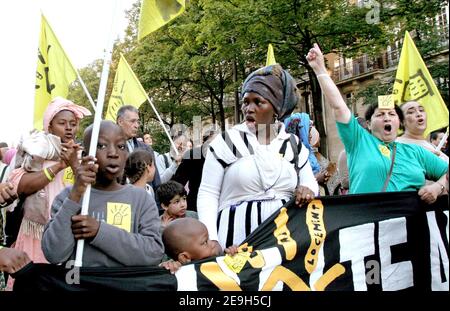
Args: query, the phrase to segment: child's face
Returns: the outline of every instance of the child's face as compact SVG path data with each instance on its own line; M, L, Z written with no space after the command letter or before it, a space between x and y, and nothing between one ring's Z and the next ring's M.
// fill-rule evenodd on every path
M97 179L101 179L109 181L114 181L122 174L127 156L126 140L122 131L118 128L107 128L101 129L99 134L96 154L97 162L99 166L99 170L97 175Z
M195 234L192 234L187 237L192 240L187 244L189 245L186 251L190 256L190 260L198 260L210 257L219 255L220 251L217 247L217 245L210 240L208 232L206 226L201 223L195 226Z
M180 218L185 217L187 206L186 197L185 195L179 196L181 195L175 195L170 201L168 205L161 204L166 211L167 213L168 214L174 218Z
M54 116L50 123L49 128L50 133L61 138L61 141L65 143L75 139L76 132L78 131L78 126L79 124L73 112L66 110L62 110Z

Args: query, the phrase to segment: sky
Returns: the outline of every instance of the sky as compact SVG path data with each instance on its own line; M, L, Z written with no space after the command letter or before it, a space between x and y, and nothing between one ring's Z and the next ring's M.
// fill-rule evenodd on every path
M84 67L96 59L103 58L110 32L114 34L113 39L122 37L128 22L125 16L125 10L130 9L135 0L15 0L13 1L0 1L0 36L1 40L0 51L1 68L0 81L0 142L4 141L11 145L17 144L22 134L26 135L28 131L32 129L32 122L37 54L40 26L40 11L44 14L72 63L77 68ZM112 23L115 2L116 6L114 23Z

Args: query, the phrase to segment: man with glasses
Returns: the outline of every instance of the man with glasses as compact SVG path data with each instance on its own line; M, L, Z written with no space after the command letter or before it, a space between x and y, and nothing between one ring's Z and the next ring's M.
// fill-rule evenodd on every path
M128 152L130 153L136 149L142 149L152 153L156 159L155 153L151 147L143 142L137 140L137 136L139 131L140 122L139 117L139 113L138 109L134 106L130 105L124 105L118 110L117 115L116 121L118 125L122 128L127 138L127 144ZM157 167L156 169L155 176L153 182L150 183L155 193L161 183L160 176ZM159 200L157 196L155 196L155 200L159 208L160 208ZM162 212L161 208L159 212Z

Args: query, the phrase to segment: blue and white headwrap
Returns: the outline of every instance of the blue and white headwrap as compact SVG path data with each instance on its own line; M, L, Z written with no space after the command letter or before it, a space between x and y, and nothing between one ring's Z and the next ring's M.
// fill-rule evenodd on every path
M309 158L308 158L314 174L317 174L321 168L314 154L314 152L309 142L310 118L308 114L304 113L294 113L284 120L284 123L286 128L286 132L294 134L298 136L304 145L304 146L308 148L309 152Z

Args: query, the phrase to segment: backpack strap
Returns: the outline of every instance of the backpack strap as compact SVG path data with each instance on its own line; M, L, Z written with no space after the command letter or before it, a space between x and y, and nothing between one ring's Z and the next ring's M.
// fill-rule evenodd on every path
M302 144L300 138L298 144L296 140L294 134L290 134L290 138L289 138L292 150L294 155L293 160L294 167L298 177L300 169L298 165L299 156L302 146ZM303 164L302 168L304 166Z
M164 161L166 169L169 168L170 165L169 164L168 158L166 154L163 154Z

